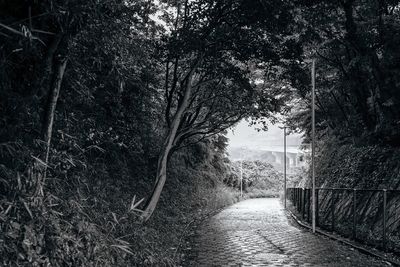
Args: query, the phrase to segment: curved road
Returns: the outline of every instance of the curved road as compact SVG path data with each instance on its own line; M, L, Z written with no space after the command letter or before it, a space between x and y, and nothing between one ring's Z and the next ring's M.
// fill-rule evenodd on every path
M197 231L193 241L191 252L183 266L285 266L348 267L387 266L389 265L372 257L363 254L349 247L332 240L319 236L314 235L308 231L295 227L288 221L279 199L251 199L240 202L225 209L204 223Z

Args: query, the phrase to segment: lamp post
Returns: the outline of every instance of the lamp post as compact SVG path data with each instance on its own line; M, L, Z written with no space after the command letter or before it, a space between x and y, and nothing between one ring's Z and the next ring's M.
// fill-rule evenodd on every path
M243 193L243 165L242 167L243 163L243 158L242 156L240 163L241 161L240 168L240 196L242 199Z
M286 167L287 169L286 164L286 126L283 127L284 133L284 208L286 209L287 204L286 203L286 196L287 198L286 194L287 186Z
M312 59L311 73L312 79L312 131L312 167L311 165L312 171L312 229L313 233L315 233L316 227L316 193L315 172L315 63L315 59L316 58Z

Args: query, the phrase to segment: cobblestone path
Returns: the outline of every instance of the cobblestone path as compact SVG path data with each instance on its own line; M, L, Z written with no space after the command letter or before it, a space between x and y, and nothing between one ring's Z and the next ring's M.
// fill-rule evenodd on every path
M280 202L278 199L249 199L227 208L204 223L197 231L193 241L191 252L183 266L315 266L344 267L389 266L388 264L361 253L337 242L323 237L314 235L307 231L296 227L289 222Z

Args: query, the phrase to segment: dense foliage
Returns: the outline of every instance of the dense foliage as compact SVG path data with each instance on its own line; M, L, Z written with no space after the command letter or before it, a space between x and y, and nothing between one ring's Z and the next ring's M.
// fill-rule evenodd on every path
M298 39L302 43L304 59L316 58L316 117L317 137L316 178L317 186L326 187L339 187L373 189L399 189L399 176L398 149L400 145L399 123L400 119L400 85L399 81L400 67L400 56L398 47L400 43L400 1L380 0L303 1L299 0L297 4L297 13ZM305 142L309 142L311 126L310 109L311 87L310 64L305 60L293 66L288 72L288 78L291 82L293 97L290 106L288 124L295 130L305 131L307 138ZM379 243L383 217L380 194L359 194L358 199L358 237L364 240L373 239L375 244ZM338 228L347 234L352 231L350 226L352 194L342 194L337 201L336 207ZM393 194L388 199L390 221L388 230L394 246L398 241L399 225L394 220L394 211L398 205L399 198ZM328 222L331 208L329 194L320 196L325 201L321 208L321 213ZM305 186L311 186L310 180L300 183Z
M93 266L172 265L180 259L179 245L189 222L217 208L237 200L237 194L222 184L228 169L225 151L227 141L221 133L244 117L262 118L279 109L284 100L274 96L277 92L256 82L257 76L273 66L281 64L281 59L292 60L297 56L288 52L297 45L284 38L290 34L289 24L292 18L286 1L255 2L239 1L118 1L61 1L55 0L33 1L0 1L0 256L2 265L55 266ZM160 208L149 221L157 204Z
M399 103L400 99L399 66L400 55L398 49L400 39L399 32L400 18L399 1L378 1L345 0L341 1L297 1L298 5L297 12L298 40L303 43L305 59L316 58L317 79L316 84L317 125L320 136L330 135L346 142L376 144L394 146L399 146L400 142L399 133ZM295 128L310 131L309 101L310 97L310 64L306 62L298 62L288 73L294 89L294 103L290 123Z
M222 185L234 176L225 153L226 145L225 130L245 117L258 121L274 120L273 113L280 112L288 115L293 130L309 131L309 78L306 58L318 57L317 117L319 137L330 136L345 143L399 146L399 125L399 1L383 1L345 0L341 1L229 0L124 1L120 0L48 0L38 1L16 0L0 0L0 256L2 265L35 266L86 266L173 265L180 258L179 247L186 225L205 213L237 200L237 193ZM249 167L248 179L257 176L257 170ZM257 163L264 172L269 166ZM263 179L262 186L270 186Z
M243 161L237 161L233 162L231 169L232 174L225 179L225 182L232 186L240 188L240 181L242 178L242 188L246 195L250 197L269 197L278 196L282 190L283 186L283 177L282 173L278 172L271 164L261 161L257 160L253 161L245 160Z

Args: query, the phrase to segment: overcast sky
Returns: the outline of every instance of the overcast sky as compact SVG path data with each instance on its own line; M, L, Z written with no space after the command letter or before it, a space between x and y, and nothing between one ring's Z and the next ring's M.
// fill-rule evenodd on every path
M249 126L249 123L243 120L233 129L228 130L229 146L232 147L245 147L251 149L264 150L268 150L269 147L283 146L283 129L280 129L281 124L269 125L268 127L268 131L263 131L257 132L254 127ZM301 144L302 136L301 134L292 134L287 137L287 146L298 146Z

